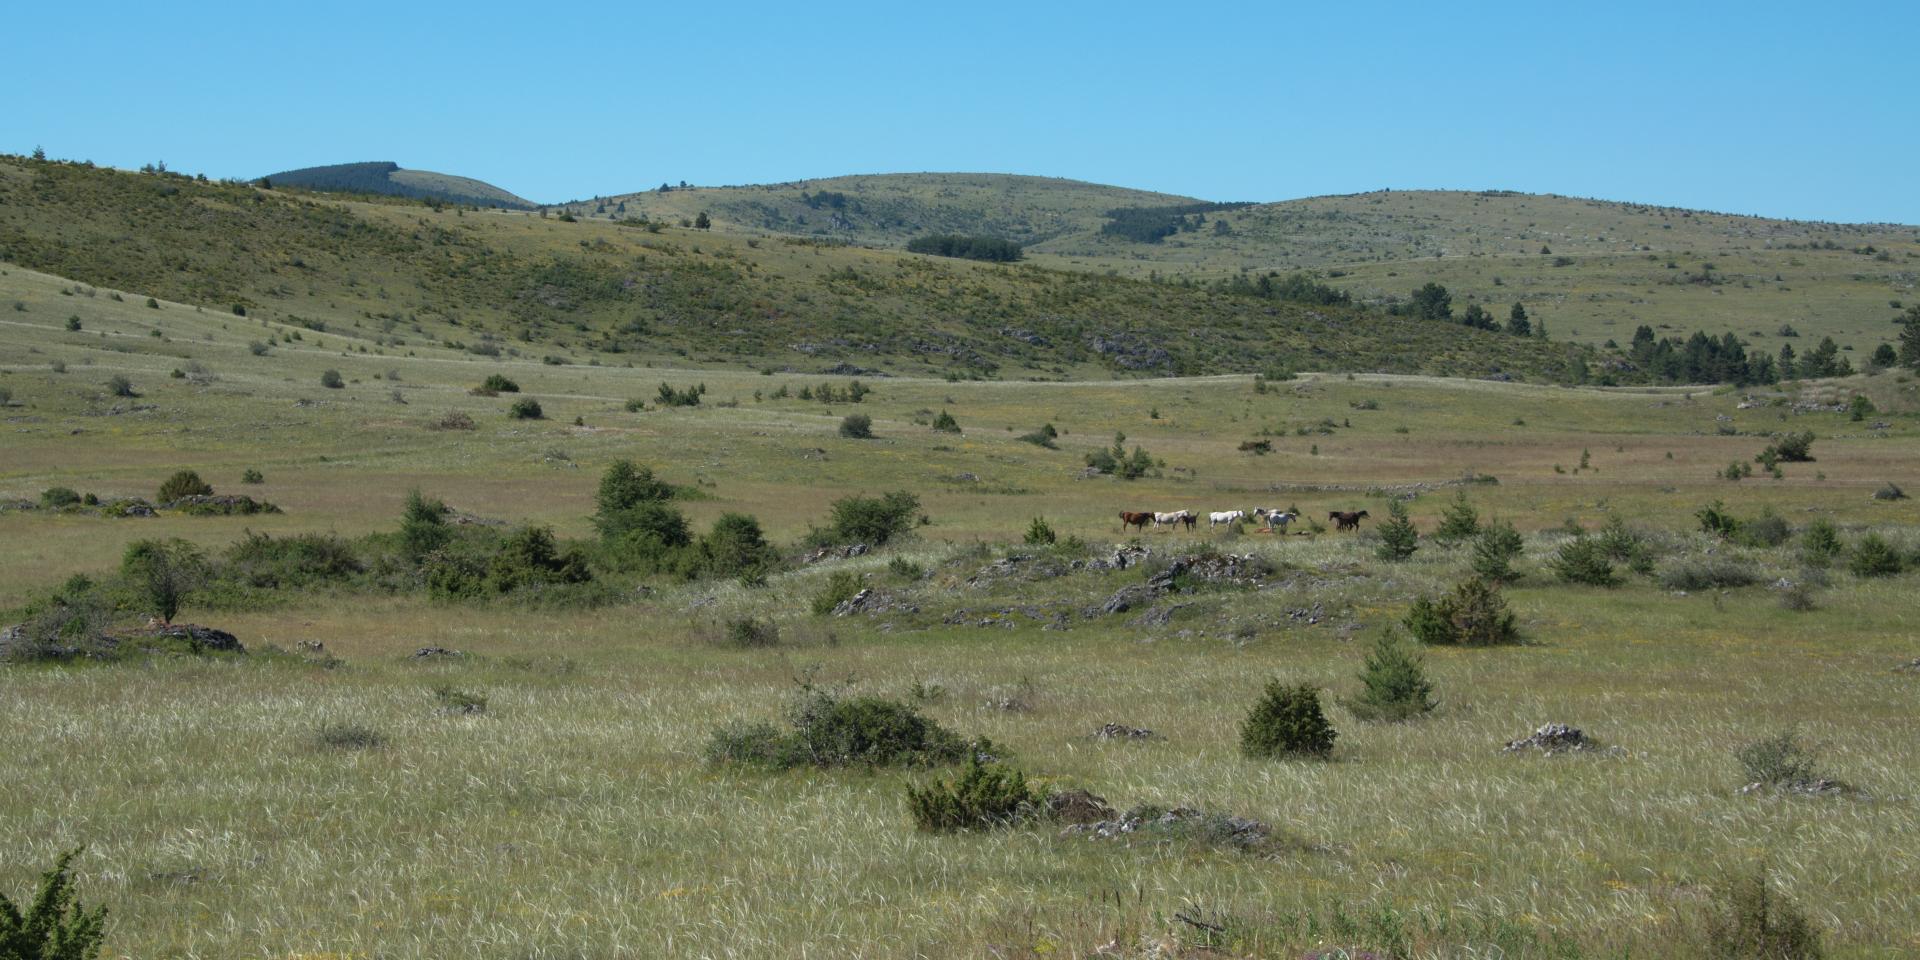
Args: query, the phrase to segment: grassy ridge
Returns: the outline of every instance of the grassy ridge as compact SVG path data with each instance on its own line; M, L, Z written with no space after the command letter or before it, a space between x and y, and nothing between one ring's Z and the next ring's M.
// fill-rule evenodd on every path
M1913 226L1809 222L1507 191L1391 191L1289 200L1220 213L1153 244L1102 234L1108 209L1188 204L1191 199L1057 180L978 174L898 174L758 186L683 189L626 195L564 206L578 217L648 217L673 223L708 211L717 231L796 233L895 248L927 232L992 235L1021 242L1036 262L1054 267L1134 277L1215 279L1245 272L1310 270L1367 302L1388 303L1430 280L1447 285L1461 303L1472 299L1496 309L1520 300L1565 340L1625 343L1639 323L1667 332L1735 333L1776 353L1782 324L1815 339L1826 335L1862 354L1890 337L1891 301L1914 302L1920 277L1920 235ZM802 201L823 192L845 194L846 206ZM1707 263L1719 272L1718 282L1697 281Z
M932 259L893 252L615 224L403 204L346 203L166 175L137 175L68 164L0 162L0 258L94 285L247 313L253 319L328 330L380 355L433 343L565 362L694 359L704 362L824 368L836 363L963 376L1169 375L1283 369L1479 375L1500 371L1532 379L1559 379L1569 372L1569 347L1352 310L1280 304L1082 273Z
M533 203L498 187L475 179L427 171L406 170L391 162L370 162L319 166L279 172L264 178L277 186L341 193L387 195L511 209L530 209Z

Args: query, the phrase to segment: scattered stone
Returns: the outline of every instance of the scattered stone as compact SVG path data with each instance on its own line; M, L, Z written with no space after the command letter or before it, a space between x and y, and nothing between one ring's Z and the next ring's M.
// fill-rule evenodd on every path
M1123 570L1137 564L1152 554L1151 548L1136 543L1117 547L1111 557L1084 562L1085 569L1096 571ZM1075 561L1077 570L1080 561Z
M435 646L421 647L409 657L410 660L423 662L461 659L467 656L464 652L448 648Z
M1901 665L1897 669L1903 672L1920 673L1920 656Z
M1072 825L1092 824L1114 819L1116 813L1103 798L1092 794L1084 789L1074 789L1052 794L1047 800L1048 812L1053 819Z
M1825 778L1808 779L1779 784L1760 782L1750 783L1740 788L1737 793L1744 796L1763 794L1787 794L1813 797L1820 796L1835 796L1856 793L1854 789L1843 782Z
M1321 623L1325 618L1325 613L1321 603L1315 602L1311 607L1291 608L1286 611L1287 619L1291 622L1312 626Z
M1562 723L1548 723L1539 727L1529 736L1508 742L1504 749L1508 752L1518 752L1533 749L1541 750L1548 756L1569 752L1575 752L1595 749L1598 745L1579 729Z
M1092 739L1105 740L1148 740L1156 738L1156 734L1150 729L1139 728L1113 722L1109 722L1094 731L1091 735Z
M1271 826L1261 821L1241 817L1212 814L1190 807L1163 808L1147 805L1133 808L1123 815L1087 823L1072 823L1062 831L1062 836L1083 836L1091 840L1117 839L1136 834L1186 835L1215 844L1245 848L1257 847L1267 842L1272 834Z
M856 543L851 545L836 547L823 547L815 550L803 557L802 562L809 565L829 560L840 559L850 559L868 554L870 548L866 544Z

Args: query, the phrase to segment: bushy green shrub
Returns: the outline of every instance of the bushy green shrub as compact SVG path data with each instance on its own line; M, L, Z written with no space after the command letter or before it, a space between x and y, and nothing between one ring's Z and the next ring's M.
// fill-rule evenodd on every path
M1610 560L1625 563L1632 571L1649 576L1653 571L1653 551L1646 537L1629 527L1621 516L1615 514L1610 516L1600 532L1594 537L1594 543L1602 555Z
M1770 457L1781 462L1815 462L1810 453L1810 446L1815 438L1813 432L1790 433L1783 435L1765 449L1755 462L1760 462L1761 457Z
M936 432L959 434L963 431L949 411L943 409L932 422L931 429Z
M1608 587L1617 586L1620 581L1611 564L1604 546L1597 539L1589 537L1575 537L1562 545L1553 557L1548 560L1548 567L1561 582Z
M1880 577L1896 575L1901 572L1904 565L1902 556L1878 533L1869 533L1856 543L1849 556L1848 565L1849 571L1859 577Z
M1785 520L1772 512L1770 508L1763 511L1759 517L1742 521L1738 531L1732 539L1744 545L1760 548L1769 548L1776 547L1786 542L1791 536L1791 529Z
M188 470L181 470L172 475L159 487L156 497L157 503L166 504L191 496L211 496L215 490L200 478L196 471Z
M544 412L538 401L530 397L523 397L514 401L509 408L509 417L515 419L535 420L544 419Z
M222 576L259 589L299 588L348 580L365 571L365 565L348 542L333 534L308 533L279 538L248 532L226 551L221 569Z
M1423 595L1415 598L1403 623L1417 640L1430 645L1490 646L1516 643L1520 640L1515 617L1496 586L1475 576L1463 581L1449 594L1436 598Z
M1712 535L1730 538L1739 532L1740 522L1726 510L1723 502L1717 499L1696 512L1695 516L1699 520L1702 532Z
M694 542L688 522L680 511L665 502L641 502L619 513L617 526L611 535L603 534L600 551L603 561L612 568L628 572L652 574L691 574L697 572L697 552L690 550Z
M485 695L463 690L447 685L434 687L433 691L440 713L465 715L485 713L489 700Z
M246 468L243 473L241 483L249 485L256 485L264 483L264 476L258 469L252 468Z
M499 393L518 393L521 388L516 382L503 375L497 373L487 376L477 391L489 395L495 395Z
M134 398L138 396L127 376L117 374L110 377L107 383L107 389L111 395L124 398Z
M1743 744L1734 752L1745 782L1777 789L1802 789L1831 781L1820 768L1818 753L1802 740L1798 731L1789 729L1768 737Z
M824 616L832 613L839 605L855 596L861 588L861 581L858 575L848 571L836 571L830 575L827 582L811 602L810 607L814 614Z
M700 539L698 549L702 569L710 575L720 577L735 577L752 572L763 572L775 562L776 556L774 549L766 540L757 519L750 515L728 511L716 519L708 534Z
M1485 526L1474 540L1470 565L1476 575L1492 583L1511 583L1518 579L1518 573L1511 564L1522 554L1524 544L1520 534L1508 522L1497 522Z
M714 732L706 751L709 760L785 769L800 766L927 766L951 763L992 749L985 740L972 744L901 702L875 697L844 698L809 686L787 716L787 731L766 723L728 726Z
M997 763L982 764L977 757L971 757L961 775L951 779L937 779L922 787L908 786L906 792L908 809L918 829L931 832L948 832L971 829L984 829L1008 825L1038 812L1046 801L1045 793L1032 787L1021 772Z
M345 384L341 373L333 368L323 371L319 383L326 389L342 389Z
M1418 548L1418 534L1403 502L1396 498L1388 502L1388 516L1379 529L1380 544L1376 551L1376 556L1385 561L1400 561L1409 558Z
M724 624L723 641L725 646L740 649L762 648L776 646L780 640L778 626L771 620L749 618L730 619Z
M865 414L856 413L848 415L842 419L838 429L839 436L852 439L869 439L873 437L872 426L872 418Z
M428 500L418 488L409 491L403 514L399 535L401 548L409 559L416 561L444 545L451 536L445 518L449 511L445 504L437 500Z
M813 530L808 541L819 546L862 543L877 547L912 529L920 504L916 495L906 491L893 491L877 497L851 496L837 500L832 504L828 527Z
M1425 675L1420 657L1389 628L1380 632L1359 676L1362 683L1362 693L1346 703L1347 708L1363 720L1402 721L1430 712L1437 705L1432 698L1433 686Z
M38 890L31 901L24 902L24 909L0 893L0 958L7 960L93 960L101 954L105 937L106 908L100 905L89 911L76 897L69 871L80 850L76 849L60 854L52 869L42 874Z
M363 725L348 723L326 723L316 730L314 737L315 744L323 749L342 750L359 750L380 748L386 744L387 738L378 731Z
M1254 758L1325 758L1331 755L1338 734L1321 709L1318 689L1310 684L1289 685L1270 678L1261 698L1248 713L1241 726L1241 748L1244 755Z
M1123 433L1116 433L1115 440L1111 448L1104 450L1096 450L1086 454L1085 463L1100 474L1114 475L1127 480L1139 479L1147 474L1154 466L1153 458L1137 445L1131 454L1127 453L1124 445L1125 437Z
M56 509L78 505L82 502L82 495L70 488L62 486L53 486L42 491L39 498L40 505L45 508Z
M1043 517L1034 517L1024 536L1024 541L1027 545L1040 546L1052 545L1057 542L1057 534Z

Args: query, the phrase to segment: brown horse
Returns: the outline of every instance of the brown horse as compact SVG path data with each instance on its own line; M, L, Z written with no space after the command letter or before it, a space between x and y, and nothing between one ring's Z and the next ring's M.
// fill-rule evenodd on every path
M1336 531L1358 530L1360 520L1367 518L1370 514L1365 510L1347 512L1337 511L1330 512L1329 519L1336 522Z
M1118 514L1122 522L1123 532L1128 526L1138 527L1143 533L1149 523L1153 522L1155 515L1151 512L1142 512L1122 511Z

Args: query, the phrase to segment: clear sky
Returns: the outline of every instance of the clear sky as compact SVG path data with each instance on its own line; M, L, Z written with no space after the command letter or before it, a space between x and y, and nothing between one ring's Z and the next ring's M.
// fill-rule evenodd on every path
M928 3L17 4L6 14L8 79L0 88L0 151L22 153L43 144L51 156L128 167L163 159L171 169L234 178L323 163L375 160L481 178L540 202L632 191L665 181L723 185L898 171L991 171L1060 176L1222 200L1270 200L1384 188L1509 188L1818 220L1920 222L1920 2L1408 3Z

